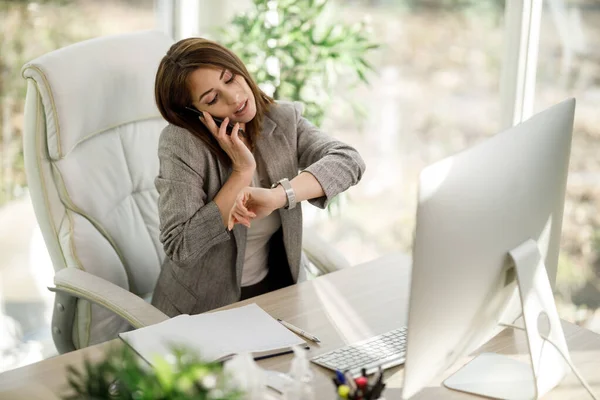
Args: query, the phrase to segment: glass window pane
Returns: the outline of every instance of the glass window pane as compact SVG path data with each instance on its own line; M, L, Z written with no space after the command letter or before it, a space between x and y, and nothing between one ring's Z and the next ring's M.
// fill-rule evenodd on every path
M504 2L491 0L474 2L434 1L347 1L337 0L334 14L344 21L353 23L367 18L372 28L371 38L382 46L368 58L375 68L375 73L369 75L370 84L353 87L343 75L334 93L333 104L323 123L324 130L356 146L366 161L367 171L360 184L341 197L341 213L332 206L332 217L316 216L313 223L321 233L355 264L396 251L410 252L415 221L418 174L423 167L475 144L482 139L498 132L500 125L499 83L504 39ZM358 119L348 100L365 111L365 119ZM307 207L308 221L315 208Z
M562 318L578 323L600 332L600 270L599 266L600 236L600 33L600 3L592 1L556 0L545 0L544 5L540 36L535 103L536 112L570 97L575 97L577 101L573 135L572 149L563 224L562 238L556 289L559 312Z
M83 40L100 36L155 28L154 0L115 0L105 1L71 0L19 1L0 0L0 217L0 372L42 359L56 353L50 331L53 295L45 288L52 284L53 269L39 231L27 192L23 161L22 137L23 123L23 110L26 83L19 72L23 64L50 51Z

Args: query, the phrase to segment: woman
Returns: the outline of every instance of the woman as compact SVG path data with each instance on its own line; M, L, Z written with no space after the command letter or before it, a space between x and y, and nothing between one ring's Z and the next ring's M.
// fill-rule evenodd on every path
M259 89L238 57L219 44L200 38L189 38L174 44L160 63L155 81L155 97L160 112L169 123L162 132L159 143L160 172L155 181L159 194L160 239L167 255L151 302L169 316L198 313L287 286L298 281L301 270L302 214L299 202L307 200L323 209L333 197L360 181L365 167L360 155L353 148L326 135L301 116L301 107L297 103L275 102ZM214 118L223 118L221 126Z

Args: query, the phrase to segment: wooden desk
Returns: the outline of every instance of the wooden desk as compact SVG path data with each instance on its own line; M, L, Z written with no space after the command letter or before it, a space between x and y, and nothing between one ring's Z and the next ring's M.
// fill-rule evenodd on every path
M291 287L227 307L234 307L251 302L255 302L274 317L280 317L317 335L322 341L322 346L312 346L311 353L315 355L338 347L342 345L388 331L406 323L410 261L403 256L388 256L378 260L331 274ZM65 366L71 364L79 365L84 357L94 360L100 359L110 345L120 345L118 339L40 362L0 374L0 399L55 399L65 386ZM600 336L564 321L563 326L573 361L596 393L600 393ZM522 333L507 329L478 351L492 351L505 354L525 354L526 346ZM569 374L545 399L585 399L589 397L573 374ZM441 380L452 372L448 371L446 375L435 381L418 395L415 399L479 399L477 397L452 391L440 386ZM331 372L314 365L317 399L334 399ZM402 367L389 370L386 375L389 388L385 393L386 400L401 399ZM287 372L292 356L287 355L260 361L262 367ZM466 358L450 370L455 370L471 358Z

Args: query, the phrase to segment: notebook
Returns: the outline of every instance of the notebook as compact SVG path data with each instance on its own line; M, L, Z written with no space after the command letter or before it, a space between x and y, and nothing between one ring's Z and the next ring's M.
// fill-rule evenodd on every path
M249 305L228 310L196 315L180 315L160 323L150 326L119 334L120 338L130 346L151 365L158 355L167 360L172 359L172 350L173 346L189 348L206 361L224 361L239 353L247 352L252 353L255 359L267 357L290 352L293 346L307 347L307 343L282 325L254 303Z

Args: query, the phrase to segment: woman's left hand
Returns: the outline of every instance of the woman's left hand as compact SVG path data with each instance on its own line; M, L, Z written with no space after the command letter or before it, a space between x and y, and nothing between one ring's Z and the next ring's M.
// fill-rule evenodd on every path
M230 231L236 223L242 224L249 228L252 220L263 218L269 215L275 210L283 206L281 203L281 197L277 191L272 189L247 187L239 193L230 213L228 227Z

